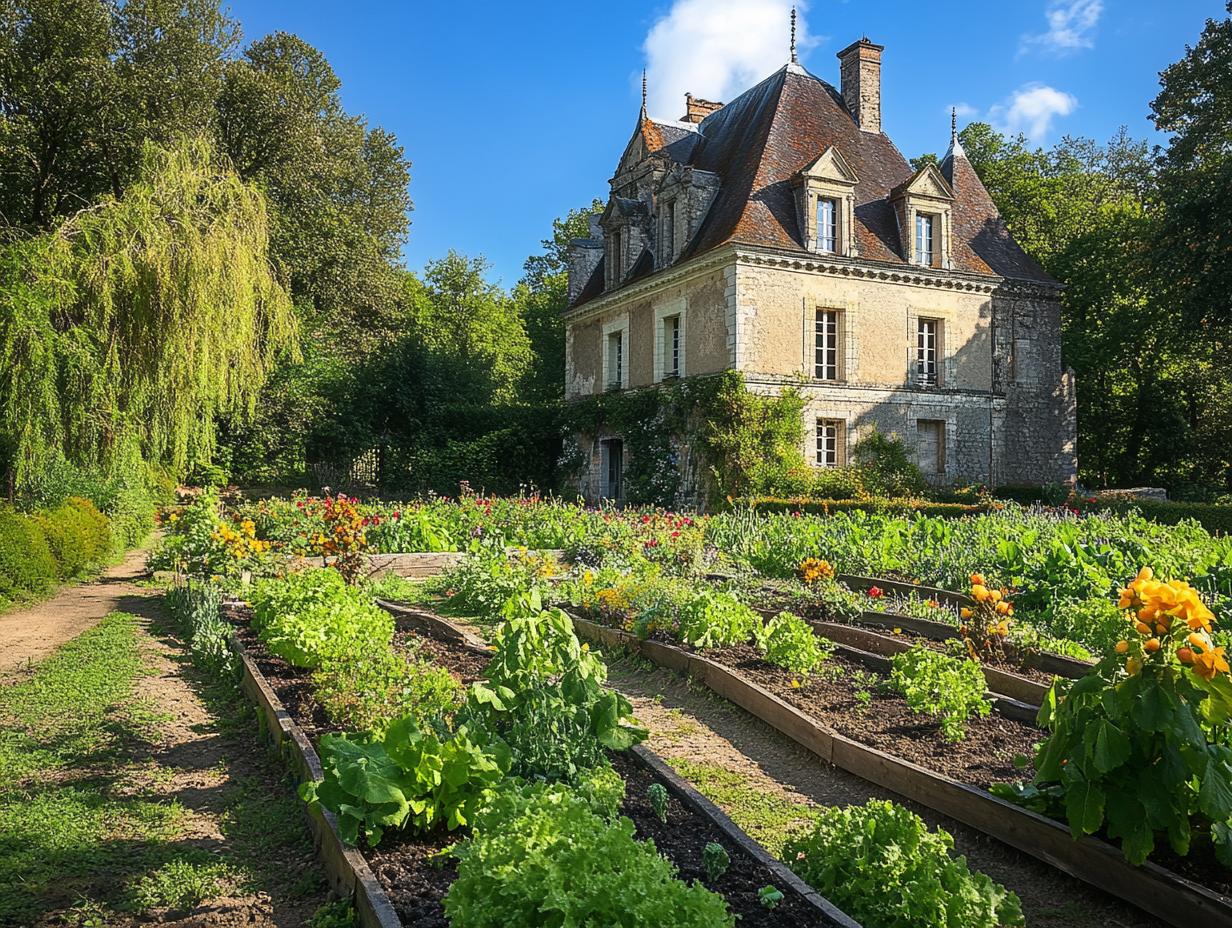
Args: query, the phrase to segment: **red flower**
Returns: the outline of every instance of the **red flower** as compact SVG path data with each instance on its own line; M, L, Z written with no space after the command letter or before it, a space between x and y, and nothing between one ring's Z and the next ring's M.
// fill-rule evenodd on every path
M674 538L678 537L680 533L679 531L676 531L671 533L671 537Z
M396 511L393 513L393 517L395 520L400 519L400 511Z
M798 511L796 511L792 513L793 518L800 518L802 514Z
M883 591L879 587L873 586L868 591L868 595L872 598L879 598L883 595Z

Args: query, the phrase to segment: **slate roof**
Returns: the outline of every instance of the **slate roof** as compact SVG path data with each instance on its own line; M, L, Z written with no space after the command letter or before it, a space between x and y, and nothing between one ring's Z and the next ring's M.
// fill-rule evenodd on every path
M700 228L678 258L678 263L728 243L759 245L807 255L796 213L791 177L831 145L836 146L860 178L854 189L856 229L860 259L905 264L894 210L888 198L891 191L913 177L911 166L885 134L860 130L837 89L791 63L702 120L695 131L642 116L638 126L651 152L666 148L675 161L718 174L721 186ZM957 270L1049 283L1053 281L1015 242L960 146L950 148L940 170L954 189L952 262ZM593 279L574 305L591 299Z

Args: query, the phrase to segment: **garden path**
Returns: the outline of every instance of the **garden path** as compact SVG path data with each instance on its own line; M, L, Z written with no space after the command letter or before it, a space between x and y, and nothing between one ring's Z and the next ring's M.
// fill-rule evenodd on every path
M145 563L148 551L144 547L130 551L121 563L106 570L94 580L68 586L51 598L30 607L14 606L0 614L0 685L28 675L31 663L46 657L60 645L92 628L106 615L119 609L123 597L147 593L134 583L147 574Z
M798 805L816 807L861 804L873 799L889 799L909 807L932 827L942 827L954 837L956 852L965 855L971 869L981 871L1019 895L1030 928L1062 928L1080 923L1093 928L1155 928L1166 923L979 832L840 769L820 762L815 755L730 703L672 673L634 659L617 659L609 664L609 683L629 698L639 719L652 730L648 746L674 765L692 765L678 770L774 854L781 845L783 831L801 822Z
M145 572L145 551L134 551L97 581L76 586L35 607L0 616L5 670L23 664L6 682L17 683L39 672L39 665L27 666L26 656L39 660L64 642L93 628L109 613L122 612L138 619L134 645L142 654L143 669L134 680L134 708L114 715L109 723L123 747L98 787L88 770L79 786L98 791L99 804L133 802L175 810L178 823L169 843L174 857L185 861L216 860L228 873L202 902L185 911L158 902L134 915L124 910L134 887L158 877L141 858L141 848L167 841L169 836L134 834L131 866L116 866L104 841L91 855L84 843L85 863L59 873L53 862L44 887L45 912L34 928L48 928L68 922L132 928L154 924L176 928L300 928L326 900L327 889L299 801L277 758L264 748L253 709L231 685L212 684L194 666L185 644L177 638L164 610L160 587L135 583ZM183 892L185 876L172 876L160 893Z

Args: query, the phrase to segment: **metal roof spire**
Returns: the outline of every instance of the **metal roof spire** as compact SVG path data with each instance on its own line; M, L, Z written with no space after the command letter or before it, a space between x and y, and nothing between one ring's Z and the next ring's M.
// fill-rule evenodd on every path
M646 113L647 95L647 72L645 68L643 71L642 86L642 114L644 117Z
M952 107L952 123L951 146L952 146L957 137L956 122L956 107Z
M791 12L791 30L790 59L792 64L798 64L798 60L796 46L796 21L797 15L794 5Z

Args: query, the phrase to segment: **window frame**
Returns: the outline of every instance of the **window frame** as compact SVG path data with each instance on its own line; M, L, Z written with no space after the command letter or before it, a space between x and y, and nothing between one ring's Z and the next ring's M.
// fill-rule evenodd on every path
M944 477L947 471L946 452L946 444L948 427L945 419L930 419L920 418L915 421L916 429L916 463L924 477ZM924 429L935 429L936 437L936 470L931 472L925 471L920 453L921 435Z
M914 371L916 384L920 386L940 386L942 382L941 373L943 353L942 349L943 329L942 320L928 317L916 317L916 338Z
M816 230L815 249L818 253L839 254L840 234L840 201L835 197L820 195L816 196L815 219ZM823 214L828 211L828 218Z
M843 467L846 463L846 424L845 420L818 417L815 422L815 466L822 468Z
M935 214L917 211L915 215L916 224L915 235L916 246L915 263L921 266L928 267L936 267L936 239L939 217ZM927 228L927 238L923 235L925 224ZM927 248L923 247L926 242Z
M616 390L628 389L630 384L630 328L627 312L601 326L601 358L600 379L595 392L601 393ZM614 351L614 342L619 338L619 351Z
M842 310L822 306L816 308L814 320L814 361L813 368L814 380L826 382L839 382L842 378L842 362L843 358L842 345ZM832 360L823 360L823 352L831 354Z
M661 258L661 265L669 265L674 261L676 254L676 210L677 200L674 198L663 205L663 219L661 231L661 239L664 246L664 254Z

